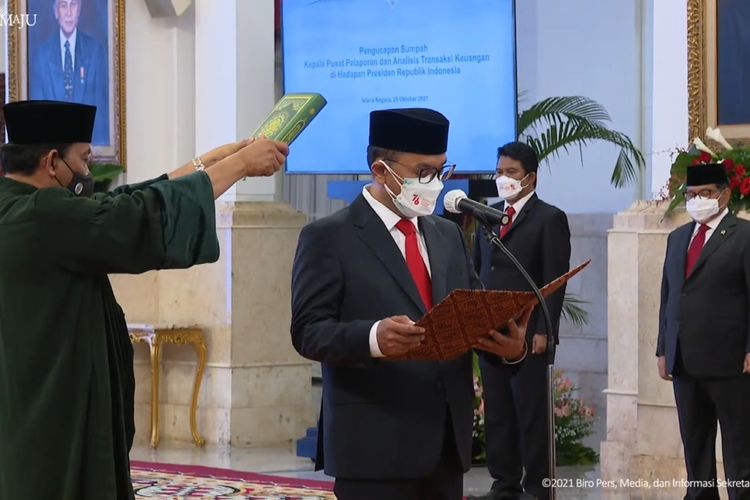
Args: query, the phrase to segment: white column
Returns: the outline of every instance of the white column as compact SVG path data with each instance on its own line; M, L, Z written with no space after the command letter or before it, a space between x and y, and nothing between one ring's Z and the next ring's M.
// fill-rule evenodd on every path
M274 106L274 0L260 0L251 2L239 0L196 0L195 31L195 132L196 154L221 144L247 137ZM272 178L251 178L239 183L222 196L221 201L274 201L277 182Z

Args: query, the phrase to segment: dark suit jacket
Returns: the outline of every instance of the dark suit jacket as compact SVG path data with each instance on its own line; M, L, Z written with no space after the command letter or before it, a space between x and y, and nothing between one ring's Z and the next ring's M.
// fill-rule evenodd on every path
M405 315L417 321L425 312L403 256L380 218L361 195L349 207L306 226L301 233L294 262L292 282L292 341L297 351L307 358L323 362L323 395L319 435L318 467L324 466L326 474L344 478L380 479L425 477L434 470L440 457L445 426L446 402L450 407L457 446L464 468L469 469L473 410L472 366L470 353L447 362L373 360L370 356L369 331L376 321L395 315ZM433 216L419 218L429 255L434 305L454 289L479 287L479 283L472 266L460 228L455 223Z
M663 273L657 347L657 356L666 355L667 371L673 374L678 354L678 339L685 370L695 377L708 378L737 376L742 373L745 354L750 351L749 315L750 311L750 222L738 219L729 213L721 222L705 245L690 277L685 280L685 266L688 247L695 226L692 222L678 228L669 235Z
M563 211L542 201L534 194L515 217L510 229L502 241L526 270L537 286L541 287L568 271L570 266L570 234L567 217ZM474 251L474 263L484 286L488 289L523 291L531 291L530 287L521 274L505 255L487 241L480 226L475 234ZM552 333L557 339L565 287L546 299L552 322ZM533 313L527 331L527 342L535 333L546 333L544 318L538 306ZM503 202L492 206L501 210L505 208ZM495 232L499 232L499 227L495 227Z
M75 54L73 64L73 102L97 106L92 143L96 145L109 145L109 115L107 53L95 39L78 29L76 37ZM65 101L65 94L63 68L60 45L59 30L42 45L32 55L29 87L30 99L35 99Z

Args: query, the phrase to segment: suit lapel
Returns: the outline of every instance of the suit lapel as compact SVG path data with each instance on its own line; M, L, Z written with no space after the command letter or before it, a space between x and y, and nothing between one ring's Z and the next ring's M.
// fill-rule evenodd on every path
M516 215L512 221L509 229L505 236L507 238L519 225L523 223L527 216L530 210L532 210L538 199L537 195L533 194L526 203L520 212ZM506 202L503 209L506 209L510 205Z
M732 234L736 225L736 217L728 213L716 228L706 244L703 248L697 261L691 273L691 278L704 265L707 260Z
M681 289L685 279L685 274L687 253L689 245L694 228L694 224L689 224L676 236L675 245L676 259L675 264L677 271L678 283L676 288Z
M360 194L350 206L350 212L351 222L355 227L357 235L376 256L398 284L420 310L424 313L425 309L404 258L388 230L378 216L372 209L362 195Z
M448 261L447 251L448 247L448 243L445 238L439 231L434 220L429 217L423 217L419 219L420 223L420 229L424 237L430 264L432 292L432 301L435 306L447 295L447 273L445 272Z

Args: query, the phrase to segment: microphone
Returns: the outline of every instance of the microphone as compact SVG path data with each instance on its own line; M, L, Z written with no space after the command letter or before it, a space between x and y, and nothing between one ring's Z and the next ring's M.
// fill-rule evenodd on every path
M456 189L446 193L444 197L444 207L448 212L455 213L468 213L486 225L499 225L503 226L510 223L510 218L506 213L470 199L467 196L462 190Z

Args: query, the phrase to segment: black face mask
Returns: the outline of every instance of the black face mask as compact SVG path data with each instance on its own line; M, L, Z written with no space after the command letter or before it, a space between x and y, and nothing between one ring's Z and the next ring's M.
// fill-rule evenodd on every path
M91 197L94 192L94 181L93 177L90 173L86 175L82 175L72 170L72 168L68 165L66 161L61 158L60 159L72 173L73 177L69 184L67 186L63 186L61 182L56 178L58 183L63 187L65 187L76 196L85 197Z

